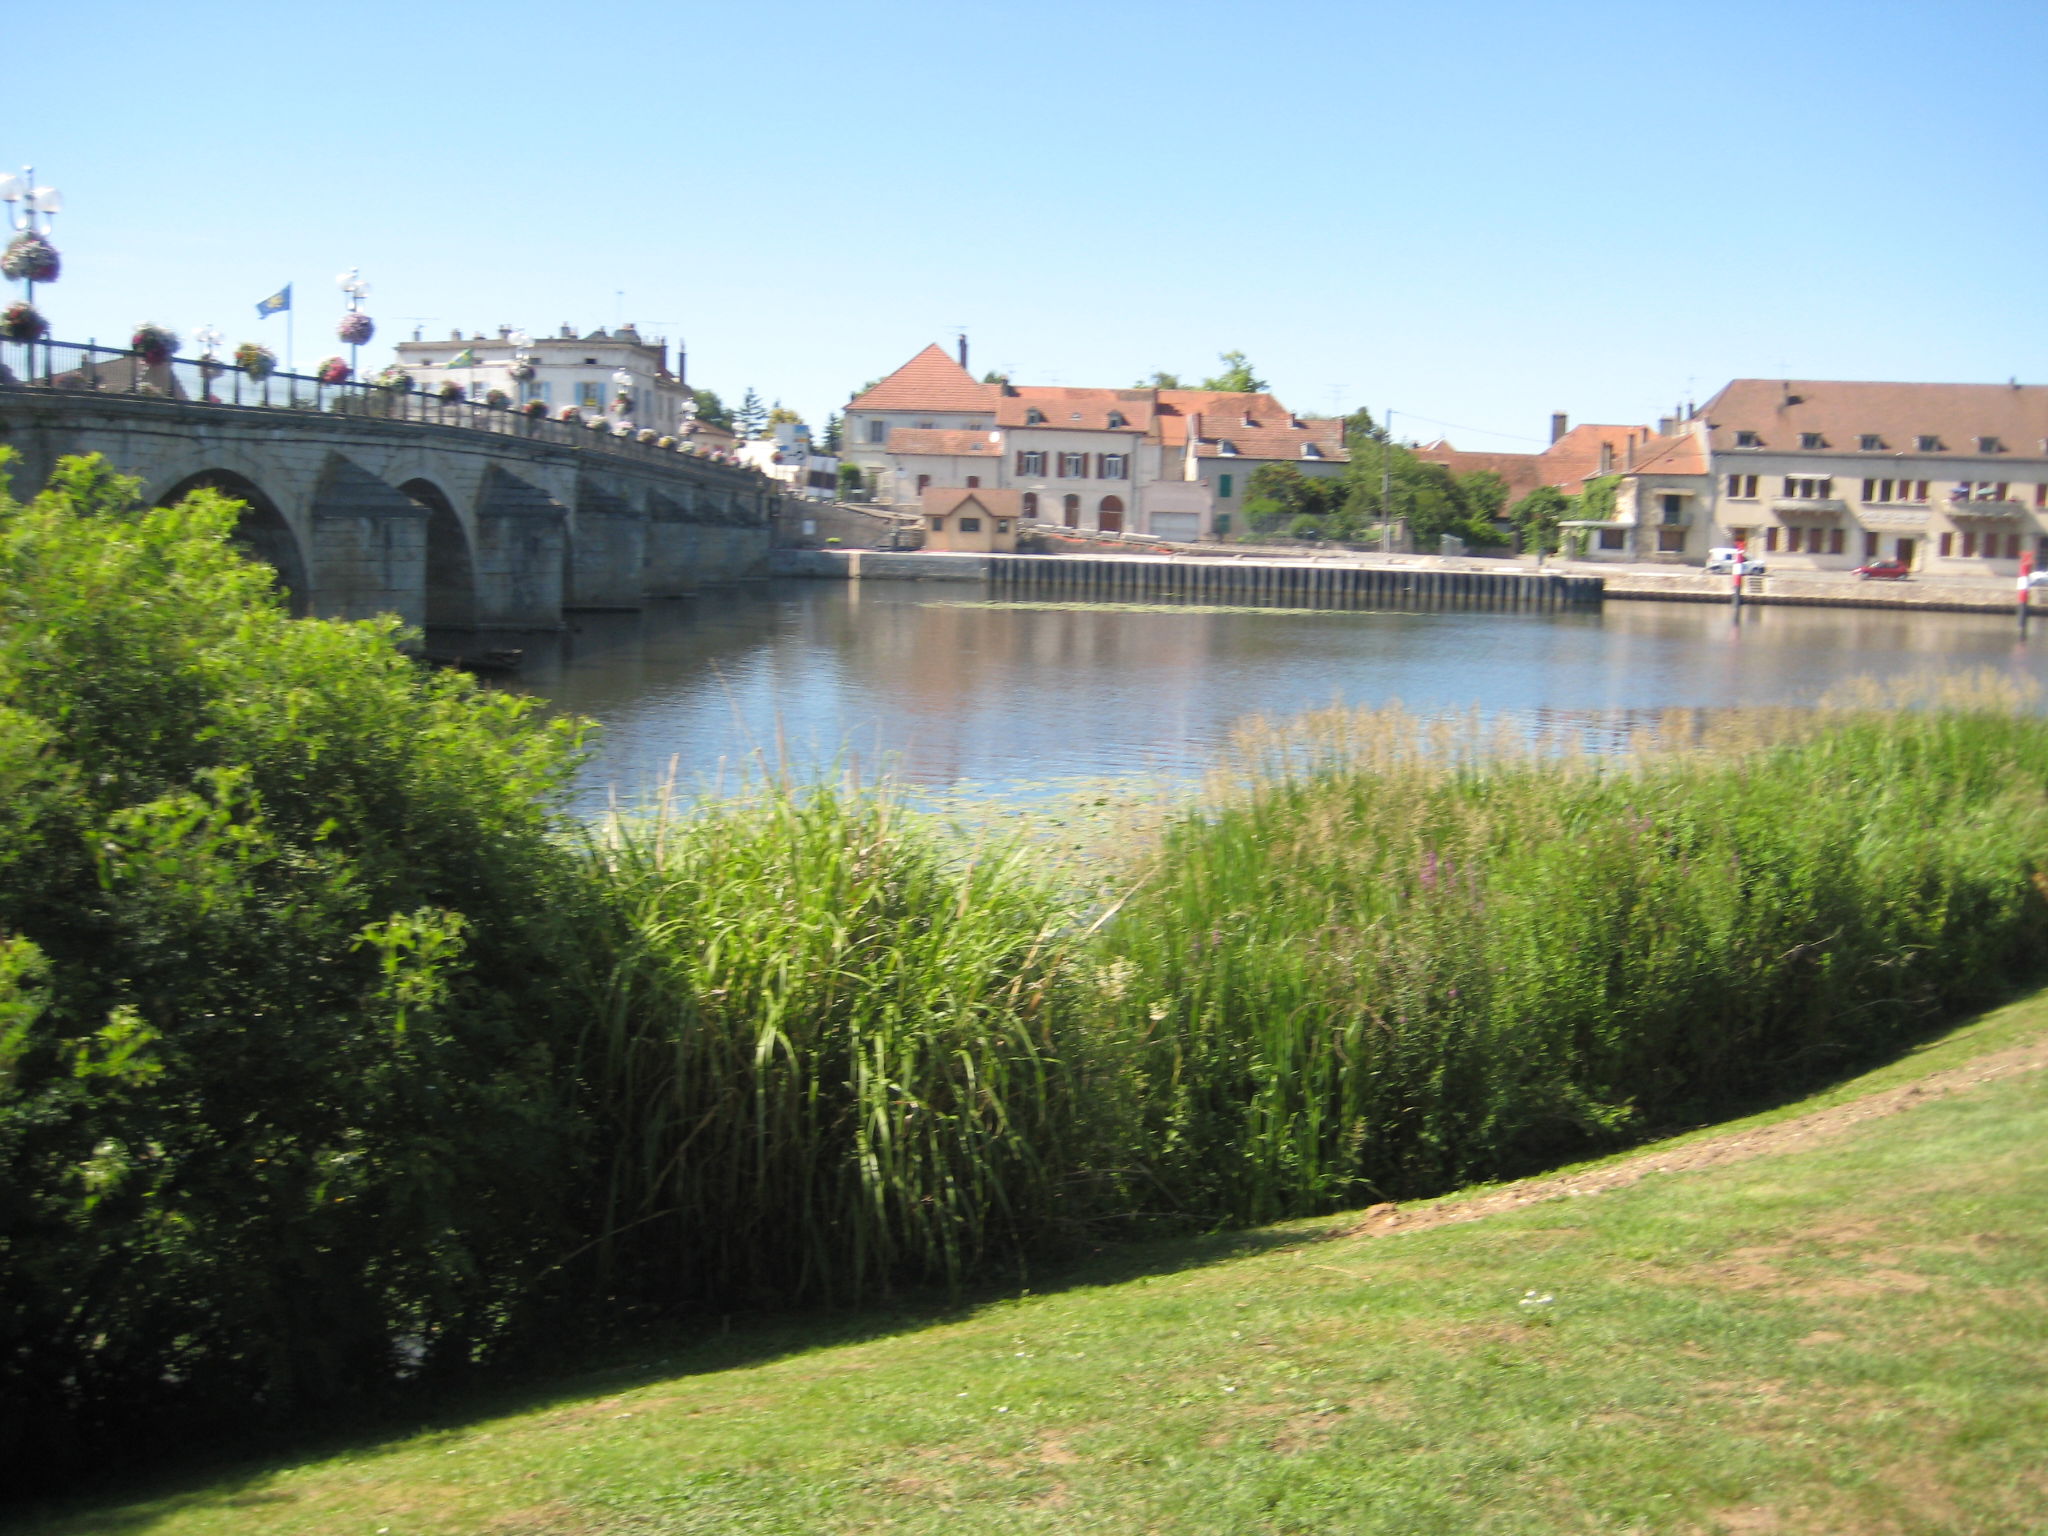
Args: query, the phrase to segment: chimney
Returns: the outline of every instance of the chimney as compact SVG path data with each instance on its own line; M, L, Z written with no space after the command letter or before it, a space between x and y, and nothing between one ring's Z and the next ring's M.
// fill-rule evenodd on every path
M1551 421L1551 434L1550 439L1553 444L1560 440L1566 433L1568 429L1568 417L1566 413L1558 412L1552 414Z
M1624 465L1625 469L1632 469L1635 465L1637 442L1637 434L1631 430L1627 435Z
M1598 474L1603 475L1611 473L1613 469L1614 456L1611 442L1604 440L1600 444Z
M1657 432L1659 436L1668 436L1676 429L1678 419L1674 416L1663 416L1658 419Z
M966 335L963 331L958 338L958 358L959 364L963 370L968 369L968 344Z

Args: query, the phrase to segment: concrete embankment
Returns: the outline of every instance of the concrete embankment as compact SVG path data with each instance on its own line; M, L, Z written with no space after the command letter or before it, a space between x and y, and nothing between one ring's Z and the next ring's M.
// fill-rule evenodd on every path
M1288 607L1436 607L1534 609L1595 606L1601 601L1601 577L1513 568L1477 569L1415 564L1371 565L1350 562L1055 555L1026 555L778 550L771 565L773 573L847 579L904 579L982 582L1009 595L1135 602L1239 603Z
M1831 574L1767 574L1746 579L1744 602L1764 605L1819 606L1961 612L2014 612L2015 592L2011 580L1994 578L1945 580L1914 577L1900 581L1868 581ZM1630 570L1608 572L1603 581L1608 599L1686 602L1730 602L1731 577L1693 572Z

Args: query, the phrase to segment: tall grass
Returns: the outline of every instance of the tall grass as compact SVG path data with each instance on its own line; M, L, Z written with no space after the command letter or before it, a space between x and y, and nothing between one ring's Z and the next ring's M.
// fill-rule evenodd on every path
M1646 1127L1701 1117L1871 1054L1947 1010L1985 998L2048 955L2041 871L2048 866L2048 722L1968 700L1962 708L1723 717L1690 749L1654 748L1621 760L1557 754L1395 714L1331 716L1249 742L1212 811L1186 817L1167 831L1156 874L1103 934L1116 1030L1146 1084L1142 1133L1160 1184L1189 1210L1239 1222L1442 1188L1594 1148Z
M1086 1052L1072 1035L1067 955L1056 902L1016 852L993 844L962 852L885 792L769 785L752 797L613 825L592 854L614 896L614 929L593 985L588 1053L607 1164L599 1225L606 1272L648 1300L668 1304L735 1297L847 1298L906 1281L955 1283L999 1257L1020 1252L1062 1209L1082 1127Z
M906 1281L957 1282L1077 1221L1165 1211L1208 1224L1254 1222L1503 1175L1786 1091L1899 1043L1943 1013L1986 999L2048 957L2048 722L1999 702L1962 696L1937 709L1848 708L1675 717L1628 756L1582 754L1465 722L1339 711L1249 732L1204 799L1133 841L1104 901L1024 838L959 845L885 791L785 788L618 826L592 854L614 903L614 929L592 973L587 1069L607 1168L596 1242L617 1287L663 1305L745 1296L848 1298Z

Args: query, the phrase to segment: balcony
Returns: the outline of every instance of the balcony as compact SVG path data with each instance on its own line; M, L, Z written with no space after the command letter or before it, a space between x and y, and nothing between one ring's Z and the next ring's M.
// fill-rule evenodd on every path
M1839 498L1791 498L1781 497L1772 499L1769 504L1773 512L1808 517L1843 514L1848 510L1846 501Z
M1949 498L1942 504L1951 517L1995 519L2010 519L2020 517L2028 510L2025 504L2016 500L2000 500L1985 498Z

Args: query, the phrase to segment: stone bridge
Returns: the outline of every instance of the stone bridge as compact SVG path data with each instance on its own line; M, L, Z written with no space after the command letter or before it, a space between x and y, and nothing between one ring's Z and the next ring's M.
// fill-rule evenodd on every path
M62 455L100 453L124 473L140 477L147 501L166 504L201 486L215 488L246 504L237 536L279 572L296 612L347 618L393 613L412 626L519 629L556 627L567 607L623 608L762 573L780 498L773 484L749 469L625 440L584 441L597 435L470 408L442 421L333 410L208 403L162 395L14 386L0 388L0 443L17 451L11 491L23 499L41 487Z

